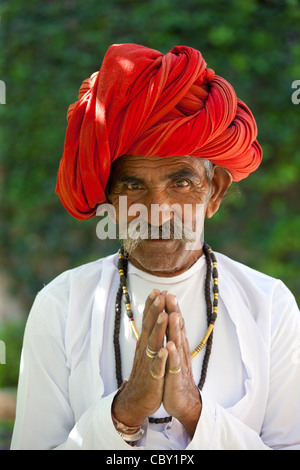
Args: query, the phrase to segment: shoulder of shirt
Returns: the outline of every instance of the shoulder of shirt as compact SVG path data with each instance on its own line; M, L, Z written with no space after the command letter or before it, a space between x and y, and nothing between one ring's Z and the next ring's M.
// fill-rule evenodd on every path
M285 302L289 300L295 301L294 296L287 286L279 279L263 273L240 262L232 259L225 255L217 252L215 254L217 258L219 271L222 274L226 273L226 277L230 279L229 283L233 281L239 290L244 292L245 296L255 298L256 293L270 299L271 298L275 301L280 301Z
M54 296L56 298L65 297L69 297L70 292L74 287L79 286L83 289L86 287L90 291L96 288L101 278L104 264L110 265L117 270L117 253L99 259L65 271L60 274L42 288L37 294L37 298L41 298Z
M230 258L222 253L214 252L217 258L220 281L221 284L226 275L226 282L233 283L248 304L250 298L253 300L262 296L271 300L271 298L277 302L285 302L288 300L294 300L294 296L281 280L272 277ZM66 305L69 299L71 291L77 295L77 291L81 291L81 295L92 296L100 282L103 269L103 266L117 270L118 254L116 253L92 262L84 264L78 267L65 271L50 282L37 294L36 301L43 302L48 302L50 301Z
M118 255L114 254L63 272L46 285L38 292L36 296L29 314L26 329L26 337L31 336L36 333L56 336L63 335L65 330L68 319L71 320L79 309L83 317L88 318L91 312L91 307L97 287L98 287L105 269L117 270L117 265Z

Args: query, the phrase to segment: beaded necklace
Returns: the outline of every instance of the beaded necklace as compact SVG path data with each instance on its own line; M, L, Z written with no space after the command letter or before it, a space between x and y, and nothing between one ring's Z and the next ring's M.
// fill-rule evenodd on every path
M218 298L219 296L218 281L217 260L211 248L204 242L203 249L206 261L205 295L207 319L208 328L203 338L196 348L191 353L192 360L203 348L206 344L206 350L203 362L198 388L202 390L206 379L208 364L212 348L213 332L214 325L217 318L218 310ZM115 356L116 376L119 389L123 382L121 357L119 339L121 319L121 308L122 296L124 296L124 301L127 315L134 334L137 340L139 339L139 334L136 327L126 283L128 263L128 252L127 254L122 246L119 252L118 268L120 276L120 282L116 297L115 310L114 343ZM171 421L172 417L160 418L156 418L148 417L150 423L163 423ZM211 277L213 280L213 304L211 301Z

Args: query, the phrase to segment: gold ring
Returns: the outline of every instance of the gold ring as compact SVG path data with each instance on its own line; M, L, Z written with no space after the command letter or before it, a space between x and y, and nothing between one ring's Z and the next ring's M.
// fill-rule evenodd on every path
M171 374L177 374L181 371L181 367L180 367L176 370L167 369L169 370L167 371Z
M164 377L165 374L164 373L160 376L156 374L150 369L151 376L155 379L158 380Z
M153 359L157 356L158 352L156 351L151 350L147 345L146 351L146 355L150 358Z

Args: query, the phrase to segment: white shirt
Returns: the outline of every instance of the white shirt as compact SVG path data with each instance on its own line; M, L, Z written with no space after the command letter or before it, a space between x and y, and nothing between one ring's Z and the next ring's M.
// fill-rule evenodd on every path
M257 272L217 253L220 295L218 319L215 326L213 346L206 382L201 394L202 412L192 440L175 418L170 424L162 425L143 423L144 437L137 445L136 449L183 449L187 450L206 449L300 449L300 316L294 297L281 282ZM116 432L111 419L111 404L117 390L113 344L114 307L119 278L117 267L117 254L63 273L49 284L37 295L26 326L20 372L16 419L11 449L80 449L133 450ZM137 328L140 330L145 299L154 287L176 294L185 322L191 350L200 342L207 328L204 295L205 260L202 256L189 270L178 276L163 278L147 274L129 264L128 287ZM124 313L122 320L120 337L123 377L129 377L135 349L136 342ZM204 352L203 351L192 360L194 381L198 384ZM168 416L162 407L155 413L155 417Z

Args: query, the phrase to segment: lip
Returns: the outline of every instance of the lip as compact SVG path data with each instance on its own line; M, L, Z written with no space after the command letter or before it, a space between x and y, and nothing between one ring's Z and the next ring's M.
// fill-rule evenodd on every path
M143 240L147 243L160 244L160 243L164 244L168 243L172 243L176 240L172 239L145 239L147 240Z

